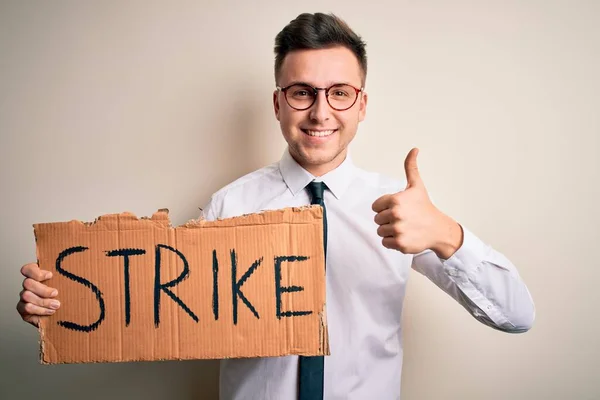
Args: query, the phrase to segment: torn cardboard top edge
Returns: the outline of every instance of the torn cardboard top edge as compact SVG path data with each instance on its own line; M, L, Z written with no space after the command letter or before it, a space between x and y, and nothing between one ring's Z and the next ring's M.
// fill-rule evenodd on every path
M310 208L316 212L315 216L322 218L322 208L318 205L305 205L307 206L291 207L273 210L261 210L260 212L244 214L237 216L228 218L218 219L214 221L209 221L201 217L197 219L191 219L180 225L173 227L168 214L170 209L165 208L159 209L150 217L145 216L141 217L137 217L134 213L128 212L105 214L98 217L92 222L88 222L79 220L61 221L34 224L33 227L38 226L59 223L78 223L89 227L94 225L103 220L107 220L116 218L120 218L132 221L147 221L161 224L169 228L177 228L181 227L190 228L204 226L213 222L219 221L236 220L240 220L262 214L284 212L289 210L293 212L299 212Z

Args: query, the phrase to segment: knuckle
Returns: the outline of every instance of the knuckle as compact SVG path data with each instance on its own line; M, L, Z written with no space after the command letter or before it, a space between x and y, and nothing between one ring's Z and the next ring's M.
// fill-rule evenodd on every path
M380 199L376 199L371 205L372 210L375 211L378 209Z
M377 225L381 225L381 223L380 223L382 216L381 218L381 213L377 213L374 217L374 221Z
M21 270L21 274L26 277L31 278L36 277L38 274L38 268L37 264L33 263L29 263L22 266Z
M51 288L46 286L45 289L45 295L44 297L50 298L51 296L52 298L55 293L55 289Z
M389 217L389 216L387 211L382 211L379 215L379 220L381 225L386 224Z
M31 303L25 303L23 309L26 314L33 314L35 311L35 306Z
M23 282L23 288L26 290L31 290L31 288L33 284L33 280L30 278L25 278Z
M26 303L31 303L35 300L34 296L32 292L28 290L23 290L20 297Z
M394 219L401 219L402 215L402 212L400 207L396 206L391 209L391 214Z

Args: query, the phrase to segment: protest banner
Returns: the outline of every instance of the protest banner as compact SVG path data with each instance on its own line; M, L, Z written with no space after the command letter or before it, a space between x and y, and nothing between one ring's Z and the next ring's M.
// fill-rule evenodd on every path
M166 209L160 210L150 218L139 218L129 213L105 215L90 224L77 221L34 224L39 267L52 272L53 276L46 284L57 289L61 307L54 315L42 318L40 326L41 342L41 363L64 363L283 356L288 355L329 355L325 307L325 258L323 246L323 219L321 206L310 206L269 211L216 221L193 220L179 227L171 227Z

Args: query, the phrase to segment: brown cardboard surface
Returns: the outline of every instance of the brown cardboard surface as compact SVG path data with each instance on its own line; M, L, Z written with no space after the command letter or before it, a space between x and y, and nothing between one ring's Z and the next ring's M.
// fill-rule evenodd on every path
M325 309L325 265L321 206L270 211L217 221L193 220L179 227L171 227L166 210L161 210L149 218L139 218L129 213L105 215L91 223L73 222L34 224L39 267L53 272L53 278L46 283L58 289L61 307L53 316L41 318L41 363L65 363L279 356L286 355L329 355L329 350Z

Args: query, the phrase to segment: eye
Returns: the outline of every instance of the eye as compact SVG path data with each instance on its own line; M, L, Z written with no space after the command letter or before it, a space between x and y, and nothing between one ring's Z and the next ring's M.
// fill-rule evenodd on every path
M351 92L351 88L346 85L336 85L331 88L328 95L337 99L346 99L352 97L353 97L353 93Z
M333 92L333 95L337 97L347 97L349 94L346 92L341 90L337 90Z
M295 91L291 94L295 97L305 97L309 95L309 93L308 91L303 89L300 89Z
M313 89L309 86L301 84L297 84L290 87L287 93L289 97L299 100L303 100L312 99L314 96Z

